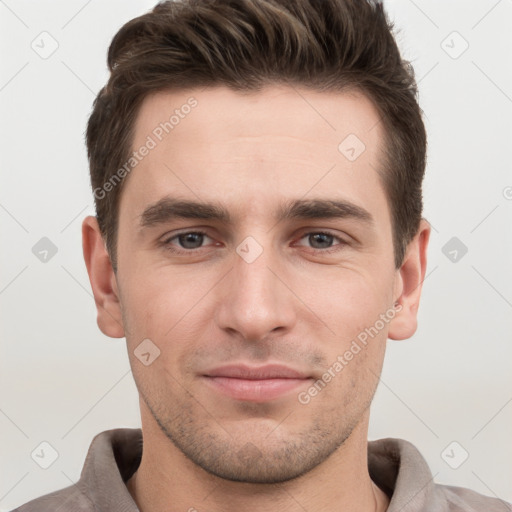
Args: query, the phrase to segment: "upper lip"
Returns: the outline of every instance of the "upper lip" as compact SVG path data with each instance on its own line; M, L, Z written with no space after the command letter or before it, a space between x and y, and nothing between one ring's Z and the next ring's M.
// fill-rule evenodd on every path
M258 367L245 365L228 365L215 368L204 373L205 376L210 377L220 377L235 378L251 380L278 379L306 379L310 377L309 375L289 367L283 365L273 364L259 366Z

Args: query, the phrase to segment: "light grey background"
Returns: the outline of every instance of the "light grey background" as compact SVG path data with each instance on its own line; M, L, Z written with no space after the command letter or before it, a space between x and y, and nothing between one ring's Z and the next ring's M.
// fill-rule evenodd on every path
M0 218L3 234L0 255L1 358L0 363L0 512L8 510L38 496L70 485L78 479L89 444L96 433L113 427L140 427L137 391L131 375L124 341L107 338L97 329L95 308L81 250L80 224L83 216L94 213L83 134L94 97L107 78L106 53L110 40L123 23L153 7L154 1L50 1L0 0L1 63L0 68ZM432 1L393 0L386 3L399 31L398 40L404 56L412 61L419 81L420 97L429 136L429 160L425 185L425 215L433 227L417 333L409 341L390 341L382 378L373 406L369 438L400 437L413 442L424 453L437 482L468 487L485 494L512 501L511 477L512 443L512 387L511 382L512 338L512 174L511 170L512 122L512 0ZM45 440L60 454L48 469L41 469L30 455ZM44 264L33 254L32 247L43 237L48 237L59 251ZM454 236L469 249L464 256L457 246L443 248ZM54 54L39 56L52 49L52 38L59 44ZM469 457L457 470L450 467L460 462L467 450Z

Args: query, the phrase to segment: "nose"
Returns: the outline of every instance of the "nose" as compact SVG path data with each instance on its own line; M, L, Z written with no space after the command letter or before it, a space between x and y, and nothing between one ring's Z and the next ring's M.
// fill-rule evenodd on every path
M287 273L283 271L277 255L273 254L271 249L265 248L261 254L252 262L250 257L245 259L236 252L233 259L234 263L233 268L223 280L219 291L219 306L216 310L216 320L219 327L224 330L236 333L245 340L251 342L258 342L263 340L269 335L278 331L287 332L292 328L296 320L295 299L287 283ZM254 251L255 247L250 247L250 251Z

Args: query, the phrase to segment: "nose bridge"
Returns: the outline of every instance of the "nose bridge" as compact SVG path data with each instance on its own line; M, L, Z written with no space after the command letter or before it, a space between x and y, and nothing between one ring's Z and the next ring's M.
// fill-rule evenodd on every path
M229 277L222 297L217 320L221 328L236 330L246 339L256 341L262 339L269 333L278 328L289 328L294 320L292 296L286 287L275 274L279 274L279 257L272 245L271 236L260 236L260 240L265 237L265 242L261 243L252 236L248 236L237 246L233 258L233 271L229 273Z

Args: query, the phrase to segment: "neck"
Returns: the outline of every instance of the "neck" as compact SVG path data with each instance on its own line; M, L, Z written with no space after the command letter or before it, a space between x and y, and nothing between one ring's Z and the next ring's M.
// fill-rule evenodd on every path
M283 512L322 512L335 510L357 512L385 512L390 500L370 479L367 462L367 436L369 415L367 414L343 445L326 460L303 476L286 482L274 484L254 484L229 481L210 474L190 461L165 435L152 419L142 422L143 440L143 454L138 470L127 483L127 487L141 512L172 512L182 510L192 512L206 510L210 512L233 512L246 509L256 512L278 511Z

